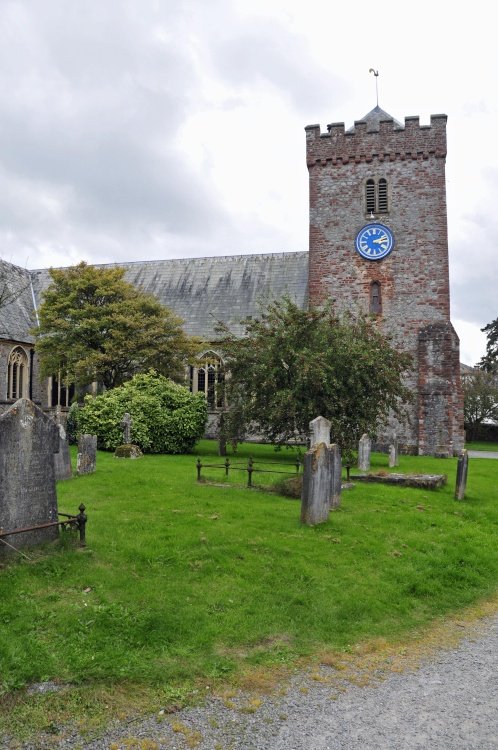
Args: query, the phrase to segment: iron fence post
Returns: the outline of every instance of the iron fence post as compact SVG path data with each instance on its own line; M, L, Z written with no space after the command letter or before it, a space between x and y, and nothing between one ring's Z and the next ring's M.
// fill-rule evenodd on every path
M87 516L84 511L85 511L85 506L82 502L79 506L79 513L76 517L77 527L79 531L80 541L80 546L86 546L86 530Z
M253 461L252 456L250 456L248 461L248 465L247 469L248 473L248 487L252 487L252 479L253 465Z

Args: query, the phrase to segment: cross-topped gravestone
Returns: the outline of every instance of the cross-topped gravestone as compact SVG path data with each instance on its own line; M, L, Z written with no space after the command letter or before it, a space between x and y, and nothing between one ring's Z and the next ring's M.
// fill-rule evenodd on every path
M123 430L123 444L131 444L131 430L133 423L132 418L130 414L126 412L123 416L122 421L121 419L120 425Z
M38 406L28 399L20 399L9 408L0 418L0 527L4 532L57 521L58 517L53 455L59 451L59 428ZM51 541L57 537L59 527L55 525L46 528L5 537L4 541L15 548L26 547ZM0 542L0 555L12 548Z

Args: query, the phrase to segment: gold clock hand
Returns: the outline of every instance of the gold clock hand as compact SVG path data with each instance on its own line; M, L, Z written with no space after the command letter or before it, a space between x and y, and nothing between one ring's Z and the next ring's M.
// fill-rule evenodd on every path
M376 243L381 243L386 242L388 238L387 237L385 234L384 236L378 239L374 239L373 242Z

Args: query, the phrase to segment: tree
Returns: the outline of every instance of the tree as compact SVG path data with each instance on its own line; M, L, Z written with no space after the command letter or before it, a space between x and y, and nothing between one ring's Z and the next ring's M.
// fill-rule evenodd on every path
M484 422L498 420L498 374L477 369L462 375L462 382L464 397L464 423L470 440L475 439L479 434L479 429Z
M477 367L488 372L496 372L498 369L498 318L481 328L481 331L487 334L486 354L482 357L477 366Z
M39 313L39 327L33 331L36 337L36 348L40 357L42 375L47 376L59 373L69 382L82 386L98 381L108 389L121 384L135 374L153 369L174 379L183 379L185 366L201 343L187 336L182 329L182 321L150 295L138 290L123 279L124 268L97 268L83 263L66 269L50 269L52 282L44 294Z
M408 401L412 395L403 384L402 377L410 362L410 357L393 349L386 337L381 334L373 318L338 319L331 306L301 310L288 297L279 302L271 303L260 318L245 320L245 337L234 336L223 324L218 327L229 370L226 386L229 409L224 419L228 438L241 433L241 426L253 425L270 441L281 444L308 433L310 421L320 414L330 420L332 438L344 450L350 450L365 431L374 436L378 424L387 418L390 409L400 415L402 401Z

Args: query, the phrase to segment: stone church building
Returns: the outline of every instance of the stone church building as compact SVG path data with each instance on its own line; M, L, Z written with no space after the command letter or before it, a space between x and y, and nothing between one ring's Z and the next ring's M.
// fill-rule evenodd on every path
M221 406L216 391L219 376L214 328L220 319L242 334L241 318L258 315L262 304L287 294L302 308L333 299L338 310L372 314L397 346L411 354L414 363L407 382L415 395L404 424L390 424L379 440L387 439L394 429L403 450L411 453L448 456L463 450L463 402L460 382L459 341L450 321L450 308L445 170L446 148L446 115L431 115L430 126L420 126L418 117L406 117L404 126L377 106L347 131L342 123L333 123L322 133L319 125L306 126L306 151L309 174L310 212L309 252L300 252L123 263L128 281L159 299L184 320L186 332L212 342L213 351L205 353L190 369L191 390L204 392L212 412ZM0 267L0 399L0 411L22 396L32 398L48 411L69 405L72 393L54 378L41 383L31 330L44 290L50 281L48 270L28 271L3 262Z

